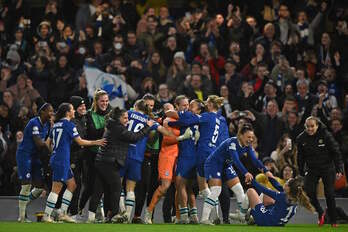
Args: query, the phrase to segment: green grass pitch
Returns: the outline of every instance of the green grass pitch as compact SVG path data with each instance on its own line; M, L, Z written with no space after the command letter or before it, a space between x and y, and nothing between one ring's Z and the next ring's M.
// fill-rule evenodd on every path
M120 231L121 232L152 232L163 231L167 232L171 231L182 232L195 232L193 231L202 232L209 231L214 232L225 231L248 232L276 232L280 231L303 232L311 232L316 231L320 232L331 231L348 231L348 225L341 225L337 228L333 228L329 225L320 228L316 225L302 224L290 224L284 227L262 227L242 225L220 225L216 226L196 225L184 225L162 224L149 225L123 224L55 224L33 223L0 222L0 232L57 232L114 232Z

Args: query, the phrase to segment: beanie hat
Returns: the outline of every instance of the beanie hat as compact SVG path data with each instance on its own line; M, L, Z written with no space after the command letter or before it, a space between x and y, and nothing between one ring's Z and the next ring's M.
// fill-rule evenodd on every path
M80 105L85 104L85 103L83 98L79 96L73 96L70 98L70 102L73 106L75 110L80 106Z

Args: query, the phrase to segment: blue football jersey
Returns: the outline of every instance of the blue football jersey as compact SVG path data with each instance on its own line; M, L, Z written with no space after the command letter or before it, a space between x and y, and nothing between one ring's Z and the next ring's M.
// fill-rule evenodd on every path
M236 167L241 171L243 175L247 173L248 172L247 170L241 162L240 159L243 154L247 153L250 157L253 163L257 168L262 169L263 169L265 173L267 170L264 166L256 157L253 148L249 146L242 147L236 137L232 137L232 138L227 139L219 145L217 149L212 153L211 153L206 161L209 165L220 164L224 163L227 160L231 160Z
M190 111L182 111L180 112L179 113L179 118L176 125L180 125L191 124L190 126L185 126L180 126L180 134L182 135L188 127L190 127L191 131L195 134L196 130L200 130L198 125L194 125L190 122L196 120L197 116L195 115ZM191 139L187 139L179 142L179 156L184 157L188 157L196 156L196 150L195 139L193 135L192 138Z
M136 111L130 110L128 112L129 123L128 121L128 131L137 132L144 128L148 119L148 116L142 113ZM143 161L146 148L146 144L149 136L145 136L145 137L138 141L137 143L129 145L128 153L128 157L135 160L142 161Z
M18 148L18 152L24 152L32 155L36 153L37 151L34 140L33 141L33 136L37 136L41 138L43 140L46 138L50 128L50 126L49 122L42 124L40 118L38 117L33 117L27 124L24 130L23 135L23 140L20 144Z
M198 155L203 150L204 154L212 152L217 146L220 133L220 126L221 122L217 113L210 112L206 112L201 115L196 115L188 111L183 113L179 113L179 116L181 116L177 122L170 122L168 126L175 126L186 127L185 130L189 126L194 126L190 129L193 130L199 129L200 135L197 146L197 151ZM199 127L195 129L194 125L198 125Z
M263 193L270 197L274 199L275 201L273 205L268 206L260 213L266 214L268 217L263 217L264 221L262 223L265 225L272 225L270 226L279 225L284 225L296 214L297 206L296 204L290 204L282 187L275 179L269 178L270 183L278 190L274 191L263 186L256 182L255 179L252 180L252 184L259 193Z
M50 137L52 141L53 150L50 161L52 165L52 163L58 164L71 167L70 166L70 149L73 139L79 136L79 134L76 128L74 123L66 119L61 119L61 120L55 123L50 134Z
M229 130L227 122L224 116L220 115L219 114L220 126L220 130L218 138L217 145L219 145L224 141L229 138Z
M221 122L217 113L211 112L204 112L199 118L199 127L200 137L198 141L197 148L197 152L200 153L201 151L209 153L216 149L216 147L218 143L218 139L220 135L220 128Z

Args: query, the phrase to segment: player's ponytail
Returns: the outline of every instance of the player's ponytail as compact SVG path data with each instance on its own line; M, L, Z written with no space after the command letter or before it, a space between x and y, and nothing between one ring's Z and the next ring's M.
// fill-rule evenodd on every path
M136 101L134 105L135 108L140 111L152 118L154 117L152 113L152 112L151 108L147 105L145 100L144 99L140 99Z
M244 123L238 130L237 137L240 141L241 136L247 132L248 131L253 131L253 126L249 123Z
M57 111L55 115L55 122L57 122L63 118L66 117L66 113L70 111L72 106L70 103L61 103L59 106Z
M302 187L300 187L302 186L298 187L297 200L297 202L308 210L312 212L313 214L315 211L315 209L310 202L309 198L305 192L304 191Z
M312 206L308 197L306 193L304 192L303 187L303 178L299 177L297 177L289 180L287 183L290 189L288 199L289 197L289 200L299 204L304 207L308 210L314 213L315 211L314 207Z
M218 110L223 104L225 99L222 97L220 97L216 95L209 95L207 99L207 102L211 102L212 103L215 110Z

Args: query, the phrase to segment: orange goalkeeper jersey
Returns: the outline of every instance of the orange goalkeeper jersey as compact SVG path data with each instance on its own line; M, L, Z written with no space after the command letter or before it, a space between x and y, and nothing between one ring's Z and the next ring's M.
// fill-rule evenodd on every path
M176 139L176 137L170 136L165 136L164 134L163 139L161 145L161 149L159 155L160 156L166 156L177 157L178 155L178 142ZM167 129L171 131L175 136L179 136L180 134L180 130L176 128L168 127ZM171 121L175 121L175 119L169 118L167 118Z

